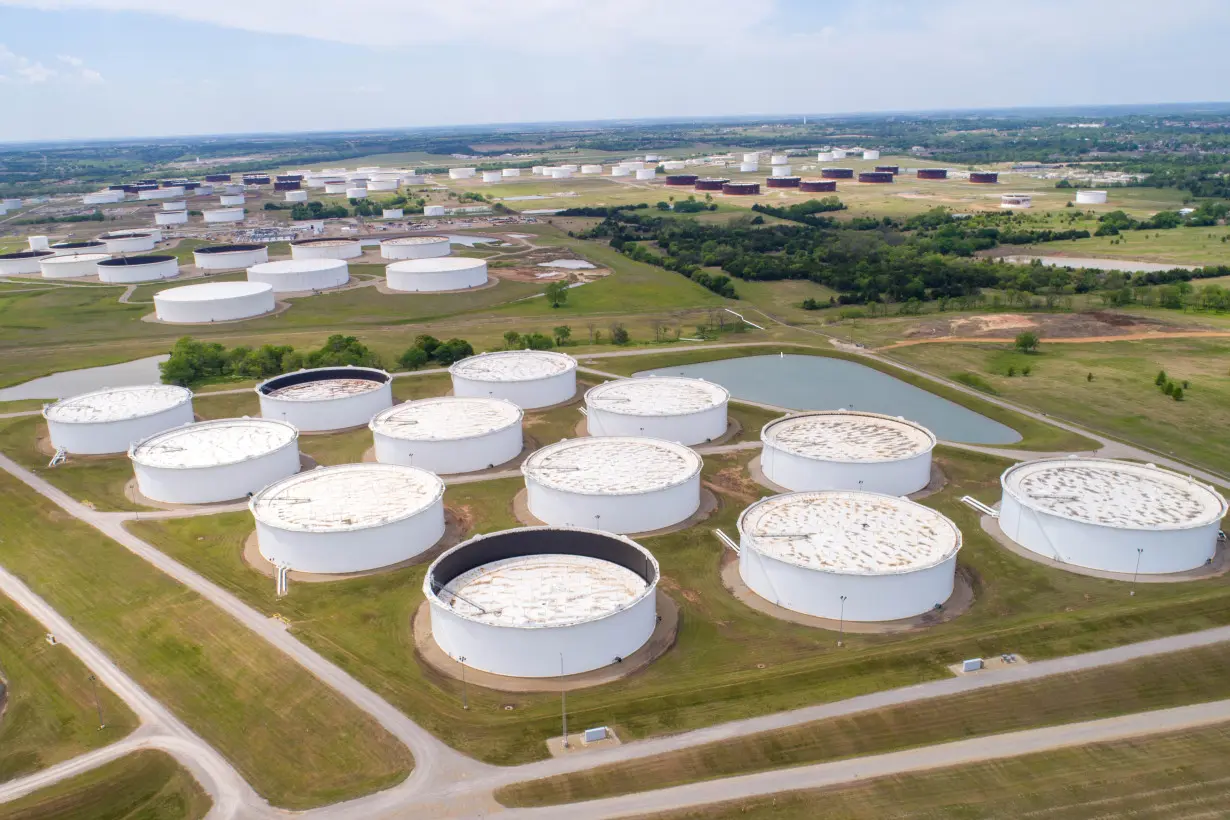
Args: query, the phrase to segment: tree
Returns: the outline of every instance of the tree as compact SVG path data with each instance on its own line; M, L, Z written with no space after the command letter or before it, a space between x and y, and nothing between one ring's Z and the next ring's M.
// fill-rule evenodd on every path
M529 334L522 335L522 343L525 348L532 350L548 350L555 346L550 336L537 332Z
M453 338L440 344L434 351L433 359L444 367L474 355L474 349L467 340Z
M423 348L419 347L413 347L406 350L398 359L398 363L403 369L410 370L415 370L427 364L429 360L429 356Z
M1183 388L1175 386L1171 394L1172 398L1176 401L1182 401L1184 393Z
M1165 385L1168 379L1166 372L1163 370L1159 370L1155 379L1155 385L1161 387Z
M624 345L630 343L630 335L622 323L615 323L610 326L609 332L612 344L619 345Z
M663 211L667 211L671 210L671 204L666 201L658 201L655 207L659 210Z
M425 334L421 334L415 338L414 346L423 349L429 358L432 356L441 343L438 339L433 336Z
M379 357L369 348L358 341L356 337L334 334L329 337L321 348L308 354L306 360L309 367L343 366L350 365L356 366L380 367Z
M519 349L521 346L521 336L516 330L508 330L503 335L506 349L510 350L515 349Z
M1094 376L1092 372L1088 372L1087 375L1087 382L1091 382L1094 380Z
M1019 334L1015 337L1014 344L1017 349L1022 352L1028 354L1036 352L1040 344L1040 340L1036 333L1028 331Z
M565 324L554 328L553 332L558 346L563 346L567 343L571 336L571 328Z
M567 303L568 291L568 286L566 282L561 280L548 283L545 293L548 302L552 308L559 308Z

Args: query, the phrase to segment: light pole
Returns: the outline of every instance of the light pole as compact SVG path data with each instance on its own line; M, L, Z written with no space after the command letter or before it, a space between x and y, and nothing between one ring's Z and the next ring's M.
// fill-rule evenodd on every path
M600 514L595 514L595 530L600 530Z
M1135 587L1137 580L1141 561L1144 549L1143 547L1137 547L1137 559L1133 576L1133 587L1130 592L1130 597L1135 595Z
M90 674L88 678L92 686L93 697L95 702L99 725L98 728L101 732L105 727L105 724L97 690L97 680L95 674Z
M840 596L839 639L836 646L841 647L844 645L844 605L848 597L844 594Z
M466 656L459 656L458 658L461 668L461 677L463 688L463 710L468 710L468 692L465 674L465 668Z
M566 693L566 688L561 690L562 708L562 728L563 748L569 748L567 724ZM561 679L564 675L564 663L563 654L560 652L560 657Z

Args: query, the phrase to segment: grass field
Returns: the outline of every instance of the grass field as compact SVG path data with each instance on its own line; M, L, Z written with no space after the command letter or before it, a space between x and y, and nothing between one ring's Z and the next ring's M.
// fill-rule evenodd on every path
M119 740L136 728L140 722L123 702L102 684L98 684L97 694L107 728L100 730L89 670L66 647L47 644L42 626L6 597L0 596L0 717L0 782L10 780Z
M1003 760L870 780L844 787L793 792L640 818L644 820L857 820L939 820L946 817L972 820L1017 820L1022 817L1043 820L1087 820L1091 818L1139 818L1143 820L1171 820L1224 817L1230 801L1230 784L1222 764L1230 750L1230 726L1222 726L1052 751Z
M133 476L132 464L125 453L112 456L73 458L54 468L47 467L51 457L38 449L36 442L40 435L45 435L46 425L41 416L0 420L0 451L25 468L45 479L77 500L103 511L128 511L146 509L129 501L123 489Z
M291 808L306 808L381 789L404 778L413 764L407 750L363 713L221 611L115 543L74 520L9 476L0 474L0 491L7 502L0 507L0 561L69 619L141 685L230 760L254 788L275 804Z
M1230 681L1223 672L1230 661L1230 646L1223 644L1143 660L909 704L759 734L510 786L496 793L501 803L510 806L532 806L576 802L779 768L865 756L983 736L1222 699L1230 696Z
M1101 342L1089 344L1042 344L1039 354L1027 355L1014 351L1009 343L987 344L925 344L893 349L891 357L945 377L974 372L1005 398L1105 433L1214 470L1230 471L1230 442L1224 432L1230 425L1230 340L1170 339L1150 341ZM1173 382L1190 382L1179 403L1160 391L1153 381L1163 368ZM1030 377L1006 376L1009 366L1019 371L1026 363L1032 368Z
M86 773L62 781L53 786L0 806L0 820L198 820L208 813L212 802L193 777L165 752L144 749Z

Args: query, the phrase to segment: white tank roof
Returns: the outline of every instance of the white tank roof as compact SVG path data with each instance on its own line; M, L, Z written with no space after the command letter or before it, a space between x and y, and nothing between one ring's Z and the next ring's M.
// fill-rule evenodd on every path
M409 236L383 240L381 244L390 245L415 245L445 243L451 242L447 236Z
M565 354L544 351L516 350L484 353L458 361L449 368L451 374L475 381L498 382L523 382L552 377L573 370L578 366L576 360Z
M47 257L42 260L41 265L53 265L70 264L82 262L96 261L104 261L111 258L110 253L78 253Z
M738 524L744 549L750 548L772 558L807 569L844 574L869 575L908 573L934 566L953 556L961 547L962 538L959 529L944 515L907 499L873 493L848 491L809 491L768 497L750 506L741 515Z
M212 282L172 288L161 291L157 294L159 300L181 302L204 302L256 294L272 290L272 286L266 283L242 281L228 281L226 282Z
M381 382L358 378L336 378L309 381L280 388L264 395L287 401L312 402L350 397L382 389L387 382Z
M524 412L516 405L503 399L458 397L447 396L407 402L382 411L371 420L369 427L375 432L395 438L411 441L449 441L473 438L520 424Z
M134 445L129 454L132 460L148 466L172 469L177 468L201 468L234 464L261 457L287 446L299 437L295 427L282 421L246 417L242 418L214 420L189 424L153 435Z
M387 269L397 272L424 273L439 273L480 268L485 268L487 263L482 259L463 257L443 257L420 259L409 259L397 261L388 265Z
M249 506L254 516L264 524L282 529L303 532L346 532L381 526L408 518L425 510L442 497L445 485L435 474L418 468L387 464L363 463L320 468L285 478L270 485L253 496Z
M768 423L761 432L762 442L783 451L818 460L844 462L887 462L907 459L932 450L936 443L936 437L922 426L904 419L871 413L848 411L822 411L791 416Z
M306 247L339 247L352 245L361 242L356 238L324 238L320 239L308 239L300 240L290 243L295 246Z
M58 401L44 410L44 415L48 420L60 423L106 423L144 417L165 411L191 400L193 394L185 388L172 385L142 385L97 390Z
M1074 458L1027 462L1008 469L1002 476L1003 489L1025 506L1059 517L1118 529L1175 530L1205 526L1221 519L1227 513L1227 502L1216 490L1177 473L1153 466L1112 460Z
M560 554L541 554L502 559L474 568L456 577L436 596L458 614L475 621L498 626L528 628L566 626L599 619L627 608L647 592L648 584L638 574L620 565L598 558Z
M566 492L589 495L631 495L657 491L682 484L698 474L702 465L701 457L686 446L659 439L636 437L596 437L561 441L533 452L522 466L522 474L540 484Z
M729 399L729 392L721 386L705 380L673 377L647 377L610 381L590 389L585 396L587 404L608 412L636 416L675 416L701 412L726 403Z
M308 259L291 259L266 262L256 264L248 268L249 272L264 275L272 275L293 274L347 268L347 262L343 260L323 258L310 258Z

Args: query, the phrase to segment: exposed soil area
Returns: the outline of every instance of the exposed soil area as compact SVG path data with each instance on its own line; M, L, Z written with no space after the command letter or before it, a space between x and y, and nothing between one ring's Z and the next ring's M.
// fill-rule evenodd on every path
M1108 337L1148 338L1152 334L1199 331L1212 329L1189 325L1176 325L1158 319L1106 311L1092 311L1075 313L1006 313L948 318L931 318L921 322L904 335L911 340L944 339L1009 339L1024 331L1035 332L1041 339L1094 339Z

